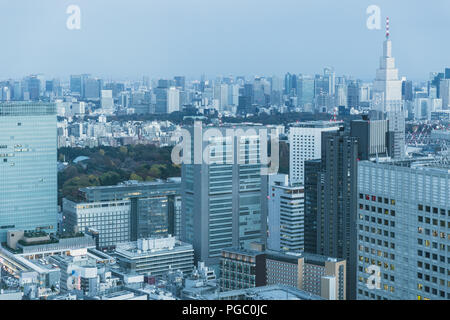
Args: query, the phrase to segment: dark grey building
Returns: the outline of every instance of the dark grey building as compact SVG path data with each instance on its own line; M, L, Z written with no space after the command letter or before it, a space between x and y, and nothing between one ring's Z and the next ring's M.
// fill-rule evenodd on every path
M388 156L387 142L388 122L387 120L370 120L366 119L350 121L350 135L359 139L359 146L358 159L363 160L367 160L372 157Z
M356 240L357 176L358 138L350 136L342 127L339 131L322 132L322 153L320 167L318 162L307 162L308 169L305 188L306 213L305 222L305 230L309 230L305 238L305 245L308 252L315 249L317 254L340 258L348 260L347 277L347 285L348 299L356 299Z

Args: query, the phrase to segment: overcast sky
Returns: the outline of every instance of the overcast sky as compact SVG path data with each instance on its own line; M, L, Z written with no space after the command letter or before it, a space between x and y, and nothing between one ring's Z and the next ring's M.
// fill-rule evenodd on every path
M1 38L0 61L0 79L19 77L33 73L41 73L47 76L66 77L70 74L85 73L112 79L136 79L146 76L153 78L181 75L198 78L203 73L209 76L222 75L282 75L287 72L308 74L321 73L324 66L334 66L336 73L372 80L379 62L384 38L384 19L389 15L394 56L401 75L414 80L428 79L430 71L440 71L450 64L450 0L381 0L198 0L0 0L0 22ZM67 18L66 9L73 3L81 8L81 30L69 30L66 26ZM382 30L368 30L366 8L374 4L381 8Z

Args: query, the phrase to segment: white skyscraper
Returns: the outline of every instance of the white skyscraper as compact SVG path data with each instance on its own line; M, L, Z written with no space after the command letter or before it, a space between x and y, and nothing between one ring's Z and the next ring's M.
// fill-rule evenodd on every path
M321 158L321 134L325 131L339 130L339 123L322 121L312 121L310 122L298 123L290 128L289 133L290 159L289 165L290 169L289 175L291 184L304 184L304 161L308 160L319 159Z
M112 94L112 90L101 90L101 108L103 113L108 114L112 114L114 111L114 100Z
M288 175L274 175L269 178L268 213L268 234L267 245L268 249L276 251L304 251L304 186L290 186L288 180Z
M405 115L403 107L402 94L402 80L399 81L398 70L395 66L395 58L392 57L392 43L389 37L389 18L387 18L386 35L386 39L383 45L383 55L380 59L380 66L376 74L376 78L373 85L373 94L372 109L383 113L389 121L389 131L392 132L391 149L391 156L395 158L403 157L405 145Z
M175 87L170 87L167 91L167 113L171 113L176 111L180 111L180 91Z

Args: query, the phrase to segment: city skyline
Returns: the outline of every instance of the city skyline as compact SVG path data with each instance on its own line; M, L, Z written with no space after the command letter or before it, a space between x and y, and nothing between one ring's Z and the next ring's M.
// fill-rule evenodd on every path
M256 1L154 0L147 2L67 0L40 2L20 1L29 5L0 4L0 25L6 23L1 54L4 67L0 76L0 300L190 300L181 308L166 308L181 315L230 315L275 315L269 300L450 300L450 64L445 59L449 2L437 1L424 7L404 1L389 2L343 1ZM225 308L192 306L192 300L264 300L265 305L229 303ZM127 80L127 74L134 74L134 81Z

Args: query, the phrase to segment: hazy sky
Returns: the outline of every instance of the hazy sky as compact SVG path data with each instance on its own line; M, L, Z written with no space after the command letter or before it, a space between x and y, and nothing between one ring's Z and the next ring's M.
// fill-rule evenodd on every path
M311 74L321 73L324 66L334 66L337 74L346 74L365 79L374 79L384 38L384 19L390 16L393 51L401 75L413 79L428 79L429 71L440 71L450 64L450 0L382 0L199 0L0 0L1 60L0 79L19 77L33 73L42 73L47 76L66 77L70 74L85 73L108 78L171 77L178 74L197 78L203 73L209 75L281 75L287 72ZM368 30L366 8L373 3L381 8L382 30ZM73 3L81 8L81 30L69 30L66 26L68 15L65 10Z

